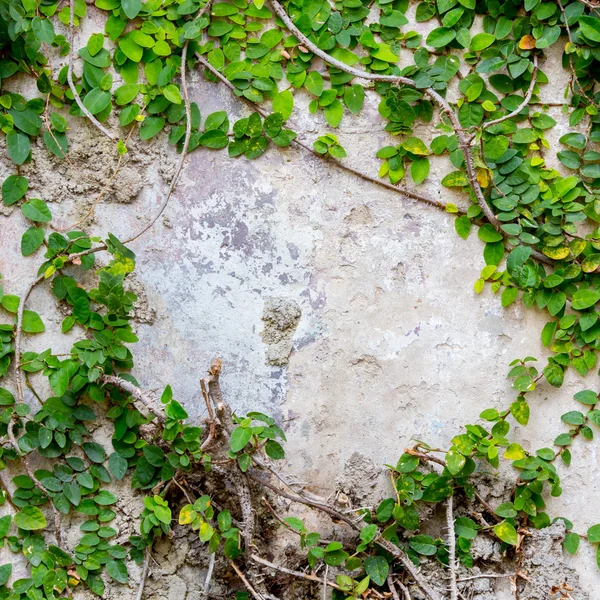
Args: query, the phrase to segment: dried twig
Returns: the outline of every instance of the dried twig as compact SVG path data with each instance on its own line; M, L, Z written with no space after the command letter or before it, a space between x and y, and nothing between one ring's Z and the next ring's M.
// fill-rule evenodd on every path
M209 434L201 446L201 451L206 451L215 439L216 431L216 423L214 414L208 391L209 384L205 379L201 378L200 381L201 392L209 415L208 421L209 425Z
M327 594L328 579L328 575L329 565L326 565L325 568L323 578L322 596L322 600L326 600Z
M147 546L146 550L142 573L141 578L139 584L138 591L136 596L136 600L142 600L145 584L147 577L149 568L149 564L151 556L151 546Z
M166 419L164 413L160 408L158 404L155 392L151 391L144 391L130 382L118 376L112 375L101 375L99 379L101 383L112 385L131 395L134 401L138 401L154 414L156 419L163 423Z
M448 498L446 504L446 508L447 526L448 530L447 534L449 566L450 574L450 586L451 600L458 600L458 593L456 567L456 542L454 522L453 501L453 493Z
M394 583L393 578L391 573L389 573L387 578L387 582L389 590L392 595L393 600L400 600L400 598L397 591Z
M206 577L204 582L203 589L203 594L208 597L209 590L212 577L214 570L215 563L216 559L216 553L213 552L210 556L208 568Z
M69 48L67 76L68 83L75 100L79 108L98 130L114 142L115 136L105 128L91 113L84 105L78 93L73 81L73 77L74 27L74 6L75 0L69 0L70 13L69 34L68 38L69 44Z
M255 554L253 554L249 557L254 561L262 565L275 570L295 577L304 579L312 582L324 584L338 590L342 590L342 588L333 582L329 581L326 577L322 578L315 575L305 573L293 570L270 562Z
M398 581L397 584L398 586L401 590L403 592L404 600L412 600L410 593L408 589L402 582Z
M255 600L266 600L263 596L255 590L243 573L235 563L232 559L228 561L238 576L242 581L247 589L251 594Z

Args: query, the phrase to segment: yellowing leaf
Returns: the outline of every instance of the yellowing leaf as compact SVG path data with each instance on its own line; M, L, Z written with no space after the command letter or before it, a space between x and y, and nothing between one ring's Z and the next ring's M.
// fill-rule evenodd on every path
M424 156L429 155L430 153L423 141L418 138L414 137L410 137L402 143L402 148L413 154Z
M557 247L549 247L547 246L542 249L543 254L555 260L561 260L569 256L570 251L568 247L562 245Z
M476 281L474 285L474 289L477 294L481 293L481 291L483 291L485 283L484 279L481 278Z
M536 40L530 35L526 35L521 38L521 39L519 43L519 48L524 50L528 50L533 49L536 47Z
M181 509L179 517L179 524L183 525L192 523L192 522L196 517L196 513L193 509L191 504L188 504Z
M511 460L519 460L525 457L525 453L523 449L520 445L516 443L511 443L508 447L504 454L504 458Z
M517 533L513 525L512 525L506 521L503 521L495 526L494 529L495 534L503 541L511 545L517 545L518 539Z
M199 534L200 539L203 543L209 541L215 531L213 529L208 522L203 522L200 527Z
M486 188L489 187L490 183L489 172L485 169L478 169L477 172L477 180L482 188Z
M468 186L469 182L466 174L460 171L455 171L448 174L443 178L441 183L446 187L461 187Z
M452 203L447 203L445 208L448 213L458 213L458 208Z

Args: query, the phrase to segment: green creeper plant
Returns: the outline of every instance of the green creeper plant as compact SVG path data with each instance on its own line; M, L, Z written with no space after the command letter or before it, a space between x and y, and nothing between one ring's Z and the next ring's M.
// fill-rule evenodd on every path
M560 496L563 488L554 462L572 463L571 444L578 435L591 440L600 421L597 391L582 390L574 398L586 411L570 410L561 419L569 430L556 436L553 447L530 452L508 438L512 420L525 427L531 418L527 395L542 381L559 388L569 367L584 376L596 368L599 347L600 255L600 94L596 91L600 59L600 14L593 2L526 0L426 0L416 3L416 22L432 22L427 36L410 29L407 0L336 0L227 0L96 0L95 6L106 14L104 31L94 32L79 49L74 47L75 31L88 12L83 0L0 0L0 128L14 171L0 186L4 205L17 205L30 224L21 237L22 256L38 258L39 267L21 298L0 289L0 305L8 323L0 325L0 377L15 381L0 389L0 475L10 461L23 469L11 482L2 479L2 498L15 512L0 519L0 539L29 562L31 577L11 582L11 564L0 566L0 598L65 598L82 585L102 597L106 576L119 583L128 582L128 560L147 565L154 540L170 534L173 520L197 533L210 554L223 553L250 595L260 600L270 593L250 575L258 564L332 589L333 599L370 597L384 591L397 596L398 574L432 600L445 594L416 570L422 560L436 560L450 575L450 598L458 598L456 564L473 567L472 544L478 535L492 535L517 562L526 528L545 528L554 520L545 511L545 495ZM292 144L376 184L448 211L461 239L477 228L485 264L474 286L478 294L488 285L505 307L515 302L549 314L540 338L551 354L538 371L531 356L513 362L509 373L517 396L507 409L484 409L480 423L466 425L441 454L422 442L407 450L389 470L394 494L375 507L349 515L294 489L270 463L284 458L285 433L272 417L259 413L233 415L219 388L220 363L213 363L201 386L209 417L206 428L192 422L168 385L160 398L140 388L130 372L133 368L131 312L137 298L123 284L135 267L135 255L127 245L148 231L167 207L187 153L205 148L251 159ZM79 223L64 231L53 230L51 209L44 200L28 196L29 182L18 169L38 151L31 143L37 136L58 160L68 160L70 123L84 117L113 142L121 161L131 134L148 141L164 133L181 154L176 174L158 214L129 240L90 236ZM280 568L257 554L254 515L257 488L328 514L347 528L353 539L325 540L299 518L273 516L297 535L311 570L326 564L325 577ZM363 109L366 97L376 97L383 130L400 139L376 152L382 162L378 177L345 165L346 152L333 132L323 133L311 145L293 123L297 91L309 96L309 111L335 130ZM23 337L45 331L43 318L27 306L31 291L45 280L69 313L60 326L65 333L75 328L80 338L66 355L26 350ZM562 173L547 165L548 132L558 124L540 100L545 52L555 45L563 49L563 65L570 77L562 110L572 130L561 137L557 158L566 170ZM205 115L187 96L186 72L200 66L207 80L228 87L252 112L233 123L225 110ZM145 497L138 533L125 544L114 543L118 497L106 486L125 479ZM505 459L518 473L511 499L494 508L477 492L477 464L497 469ZM466 209L436 201L405 185L409 177L415 187L427 181L433 157L446 157L449 165L441 185L463 192ZM437 537L421 534L421 507L445 504L450 534ZM61 536L62 517L73 514L86 515L78 545L66 549ZM493 525L488 527L453 512L454 497L479 503ZM207 490L216 477L230 481L233 491L224 506L217 506ZM105 448L87 427L99 418L112 424L111 448ZM34 78L39 94L29 99L15 92L12 83L22 77ZM565 550L575 554L581 537L565 518ZM46 377L53 395L42 399L28 378L33 373ZM600 524L588 529L586 541L600 547ZM439 131L429 142L417 135L424 123ZM52 469L33 469L33 456L51 460ZM40 406L25 403L24 385L30 388ZM96 267L97 252L110 254L108 266ZM446 92L455 83L460 97L450 102ZM82 285L85 271L93 271L94 286ZM79 77L73 69L76 54L83 66ZM483 30L473 34L476 18ZM113 113L119 128L109 125Z

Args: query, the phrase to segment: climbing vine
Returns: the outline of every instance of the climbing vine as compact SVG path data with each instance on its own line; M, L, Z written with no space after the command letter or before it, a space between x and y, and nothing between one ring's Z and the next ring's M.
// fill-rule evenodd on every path
M3 501L14 509L0 520L0 537L11 551L22 554L30 565L30 577L11 582L12 563L0 566L0 598L64 599L83 586L102 597L106 578L126 584L129 560L144 565L137 598L141 599L154 542L170 534L173 520L197 533L212 558L206 589L216 554L223 556L245 589L237 597L274 598L257 571L264 567L332 591L333 599L411 597L410 586L431 600L459 597L457 566L473 567L472 540L491 535L517 566L512 576L516 599L527 576L519 571L521 545L530 528L544 529L558 518L545 513L545 494L562 495L556 462L572 463L571 444L578 435L591 440L600 422L599 393L584 389L573 397L580 407L561 416L567 430L556 437L553 447L530 452L508 437L512 420L525 427L531 418L527 395L543 382L559 388L569 367L584 376L597 368L600 332L597 308L600 297L600 93L596 91L600 64L600 10L593 0L423 0L410 7L408 0L227 0L96 0L92 9L82 0L0 0L0 126L14 171L1 185L4 206L17 205L31 226L21 235L22 256L40 259L30 285L20 298L0 286L0 302L6 323L0 326L0 376L9 382L0 391L0 474ZM137 297L123 285L136 264L130 245L152 227L168 205L187 154L197 149L227 150L229 157L251 159L292 145L386 189L447 211L461 239L475 230L484 244L484 264L475 292L491 287L505 307L515 302L549 314L540 338L551 354L539 370L531 356L513 361L510 371L516 398L505 410L486 409L441 452L422 443L407 449L389 470L395 494L374 508L347 513L302 491L274 468L284 456L285 433L273 418L258 412L234 415L219 388L221 362L216 360L200 383L209 418L194 425L168 385L160 396L140 389L134 377L132 311ZM164 132L181 155L174 176L156 215L128 240L91 236L84 230L105 189L83 220L63 229L54 224L49 204L28 194L29 184L19 169L38 151L31 141L40 136L47 152L69 161L69 127L79 117L113 141L119 160L110 181L116 177L133 135L149 141ZM282 517L263 499L276 522L296 535L309 571L289 570L262 557L256 542L255 506L264 493L315 508L349 530L342 540L325 540L302 518ZM334 133L348 114L359 114L368 96L377 96L382 125L398 142L378 149L379 173L361 172L344 164L347 153ZM67 310L61 332L76 329L80 336L67 355L26 350L27 337L45 330L43 319L27 303L37 285L44 285ZM559 138L562 173L546 164L552 148L546 136L557 124L539 95L549 79L544 70L545 53L559 44L569 81L561 108L571 130ZM225 86L251 109L248 116L233 122L225 110L206 115L187 97L186 73L199 68L208 81ZM106 487L125 478L144 498L138 534L115 544L118 497ZM494 508L477 489L477 464L499 467L504 459L518 472L511 499ZM462 191L468 210L429 197L415 188L428 180L432 157L447 156L449 167L441 185ZM309 95L309 113L322 116L328 128L311 143L294 124L295 93ZM424 505L445 504L448 535L436 537L420 533ZM105 28L82 40L74 34L90 9L105 12ZM78 544L68 547L62 536L62 518L84 515ZM102 419L112 425L112 449L96 441L91 423ZM437 561L450 582L425 578L417 567L424 561ZM582 537L565 518L565 551L575 554ZM459 499L478 504L481 520L453 514ZM14 91L24 78L34 79L39 93L29 99ZM43 399L30 380L32 373L47 378L52 395ZM216 503L210 491L217 482L227 482L230 495ZM597 546L600 565L600 525L593 525L583 537ZM416 126L425 123L437 132L429 142L416 135ZM431 25L426 36L411 29L411 19ZM94 257L101 252L109 254L107 265L99 267ZM21 472L8 481L7 466Z

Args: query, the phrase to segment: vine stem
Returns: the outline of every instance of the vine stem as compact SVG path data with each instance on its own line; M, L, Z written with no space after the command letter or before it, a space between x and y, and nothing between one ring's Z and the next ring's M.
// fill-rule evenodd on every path
M23 453L18 445L18 442L14 433L14 429L16 422L13 418L7 428L7 434L10 441L20 459L27 474L34 484L42 493L44 497L48 498L47 491L35 475L29 463L27 456ZM50 498L50 503L54 513L56 532L57 546L62 549L62 536L61 532L62 516Z
M177 184L186 157L191 135L191 117L190 104L186 81L186 64L188 44L187 40L183 47L181 57L181 86L185 108L186 118L186 129L185 136L180 158L177 165L176 170L170 185L166 196L158 211L151 221L139 231L131 237L122 243L125 244L135 241L154 226L154 225L164 212L169 202ZM210 0L208 1L204 8L210 5Z
M523 101L515 110L497 119L483 123L482 128L485 129L503 122L517 116L529 103L533 95L534 89L537 82L538 60L537 54L533 56L533 69L531 82Z
M427 88L423 90L439 107L442 112L446 114L457 136L458 142L464 157L467 174L469 180L477 202L486 218L496 229L500 231L500 222L496 217L486 200L477 179L470 144L459 122L456 114L449 104L438 92L431 88ZM416 88L415 84L411 79L401 76L376 74L349 66L323 51L298 29L290 17L277 0L267 0L271 6L293 35L313 53L335 68L363 79L375 81L385 81L398 84L402 84L412 88Z
M315 156L321 160L326 160L331 164L341 169L349 172L367 181L413 199L428 204L444 211L448 208L445 203L433 199L422 195L412 190L397 187L381 179L374 178L363 172L346 165L340 161L332 157L324 155L318 153L306 143L296 138L291 143L300 147ZM196 53L197 60L225 85L231 90L235 90L235 86L216 69L200 54ZM242 97L242 99L250 105L260 114L264 117L268 116L268 112L252 101ZM458 209L458 214L467 214L462 209Z
M450 586L451 600L458 600L457 574L456 571L456 540L454 523L453 494L451 494L447 500L446 506L447 510L446 511L448 534L449 563L450 575Z
M73 80L73 56L74 34L74 6L75 0L69 0L70 17L69 26L69 49L67 75L68 84L73 94L75 100L78 106L85 115L99 131L113 141L115 140L114 135L105 128L91 113L84 105L78 93Z
M17 313L17 319L14 338L15 356L15 378L18 402L24 403L23 386L21 367L21 342L23 323L23 319L26 301L27 301L33 290L40 282L44 280L44 274L41 274L30 284L20 301Z
M154 414L157 420L164 423L166 419L165 415L158 406L154 392L146 391L142 390L131 382L114 375L101 375L99 379L102 383L112 385L130 394L134 399L138 401Z

